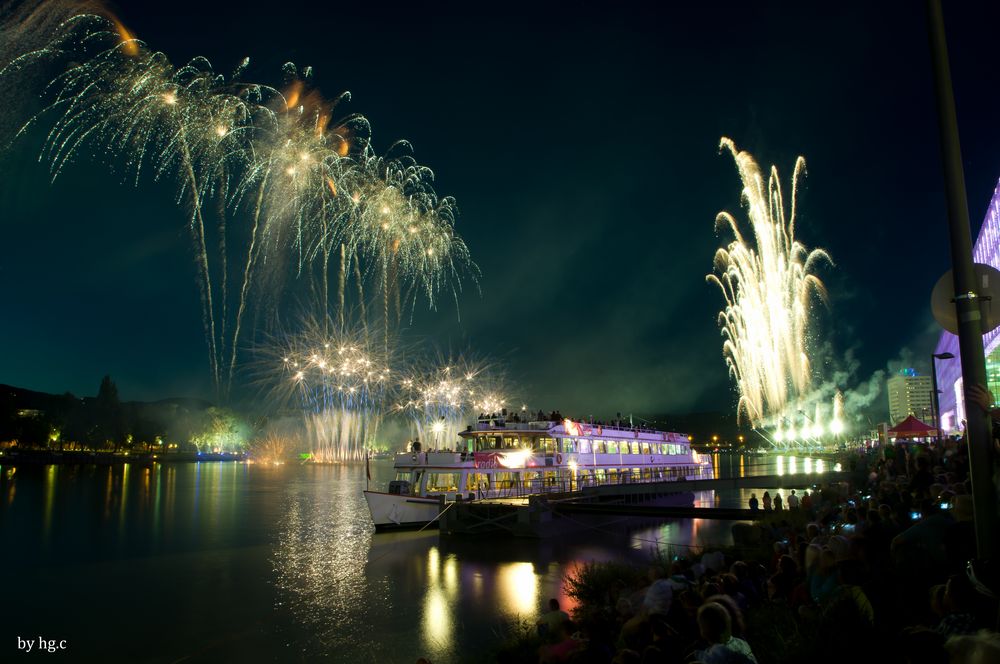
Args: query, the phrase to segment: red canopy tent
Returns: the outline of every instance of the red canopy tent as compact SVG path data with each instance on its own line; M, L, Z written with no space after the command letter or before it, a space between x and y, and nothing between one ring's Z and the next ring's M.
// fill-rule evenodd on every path
M919 438L930 437L936 434L936 429L924 423L911 414L909 416L894 427L888 429L887 434L890 438Z

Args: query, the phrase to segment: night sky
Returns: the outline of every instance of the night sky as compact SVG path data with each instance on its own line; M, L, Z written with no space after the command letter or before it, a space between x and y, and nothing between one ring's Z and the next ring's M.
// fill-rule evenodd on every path
M280 66L287 61L315 67L315 84L328 96L351 90L350 110L369 117L378 149L404 137L413 143L419 161L435 169L438 193L456 196L461 213L457 226L482 272L481 297L469 283L457 307L445 297L436 313L420 303L408 337L444 352L470 351L504 365L520 402L573 414L654 413L732 409L736 399L724 365L716 319L723 299L705 280L720 239L714 232L714 215L725 208L746 219L739 207L740 182L732 159L717 152L723 134L789 179L796 155L805 154L809 170L800 192L798 238L829 251L837 265L822 272L831 294L831 309L819 313L820 339L832 349L822 373L846 372L842 387L853 388L901 357L924 367L937 332L928 309L930 291L950 261L923 2L717 3L581 4L575 7L472 3L273 3L269 11L248 9L250 2L120 2L114 12L138 36L179 63L202 53L223 73L250 55L249 79L281 85ZM39 145L28 139L0 156L0 382L46 391L94 395L102 375L111 373L125 399L211 395L197 289L183 217L167 184L126 185L102 163L80 160L52 185L36 159ZM1000 174L1000 55L993 46L1000 4L948 2L945 11L973 229L977 229Z

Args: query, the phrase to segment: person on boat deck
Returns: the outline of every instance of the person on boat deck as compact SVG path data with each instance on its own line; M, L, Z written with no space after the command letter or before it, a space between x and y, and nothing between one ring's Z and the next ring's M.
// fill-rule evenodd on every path
M420 452L421 450L421 445L420 440L416 439L412 441L411 446L411 450L414 452Z
M749 509L754 512L758 511L759 507L759 502L757 498L755 493L752 493L749 500Z
M772 502L771 497L768 491L765 491L762 498L763 504L763 509L766 511L771 511L772 506Z

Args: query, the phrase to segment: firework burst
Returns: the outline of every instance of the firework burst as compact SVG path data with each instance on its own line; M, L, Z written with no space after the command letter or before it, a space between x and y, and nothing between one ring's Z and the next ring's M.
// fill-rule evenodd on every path
M422 296L433 309L439 293L449 287L457 297L462 277L477 274L465 245L454 231L456 207L452 197L439 198L433 188L433 172L415 162L406 142L400 142L384 157L374 156L367 119L355 113L336 120L339 104L350 99L347 93L330 102L308 86L313 72L286 64L284 89L240 81L248 63L246 59L229 79L214 72L210 62L200 57L179 68L129 33L119 22L101 15L77 15L62 23L49 45L16 58L0 72L0 77L41 62L64 62L65 69L47 85L52 102L21 129L52 121L41 156L56 179L69 162L96 154L113 166L121 164L137 186L143 173L177 183L177 200L187 212L197 264L212 379L221 396L231 388L245 317L254 299L280 301L286 278L308 278L326 318L330 318L331 296L328 280L331 258L340 260L335 305L339 331L348 329L346 286L353 276L362 326L367 330L366 281L382 293L385 340L405 309ZM391 325L390 299L396 316Z
M474 420L477 414L499 414L506 408L508 401L503 376L489 365L460 357L439 360L413 370L399 382L397 402L394 410L410 420L414 434L436 447L453 445L458 438L458 432L464 430L468 422Z
M805 161L801 156L796 160L791 187L791 202L787 215L777 170L773 165L766 182L759 166L748 152L738 151L731 139L723 138L719 148L728 150L735 160L743 185L742 199L750 221L754 242L748 243L734 217L729 212L719 212L716 221L716 229L728 229L734 237L732 242L716 251L714 262L715 272L706 278L721 289L726 305L719 317L726 363L739 391L738 413L755 425L772 416L780 416L798 399L807 394L812 379L807 345L814 297L826 302L826 288L814 272L819 261L831 262L827 253L820 249L809 250L794 237L798 179L805 172Z
M393 383L389 358L380 353L380 343L371 343L363 334L327 333L320 321L309 321L301 333L287 336L282 340L264 347L258 365L261 370L261 380L270 389L270 402L284 405L304 414L308 442L314 460L321 462L347 462L362 459L366 449L373 445Z

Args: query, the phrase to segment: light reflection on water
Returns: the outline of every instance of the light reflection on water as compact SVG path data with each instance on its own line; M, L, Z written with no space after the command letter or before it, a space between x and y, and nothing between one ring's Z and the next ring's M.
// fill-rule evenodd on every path
M408 662L424 655L436 663L478 661L494 648L504 625L514 618L534 622L551 596L569 611L573 606L562 579L586 562L619 559L645 564L657 552L684 552L685 547L731 543L730 523L698 518L592 527L575 536L541 541L438 537L437 531L373 534L362 493L365 483L364 467L288 465L272 468L226 463L110 467L0 468L0 539L20 545L5 552L5 562L24 571L9 582L7 607L20 606L18 615L0 617L26 634L44 628L74 637L81 657L130 662L156 652L166 661L188 657L207 661L238 657L282 661ZM719 476L775 472L776 457L712 457ZM695 497L699 505L744 506L749 490L727 495L704 491ZM121 649L112 654L98 647L109 623L115 623ZM795 468L814 478L821 460L798 459ZM393 475L389 461L373 463L376 484ZM141 589L140 599L126 602L106 589ZM146 617L153 607L170 622L170 631ZM54 616L47 608L52 597L60 597L60 612ZM31 621L45 615L45 626Z

